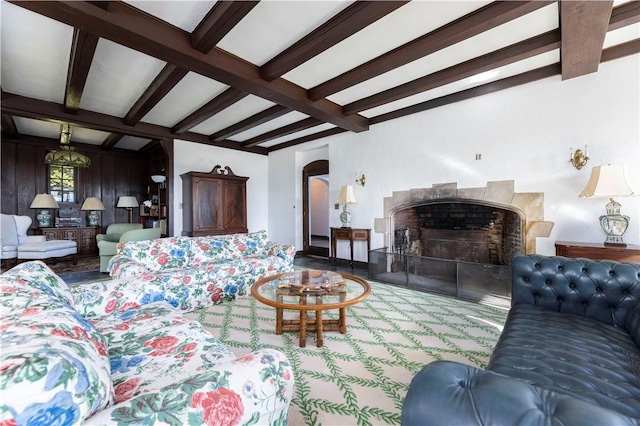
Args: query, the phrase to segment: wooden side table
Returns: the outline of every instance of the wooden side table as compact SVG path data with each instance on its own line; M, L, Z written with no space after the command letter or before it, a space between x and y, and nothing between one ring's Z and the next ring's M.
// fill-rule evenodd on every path
M367 258L370 250L370 229L361 229L346 227L335 228L331 227L331 257L332 265L336 265L337 253L337 240L346 240L350 241L350 265L353 270L353 263L354 259L353 250L353 241L367 241Z
M47 240L66 240L75 241L77 244L77 252L78 256L91 256L96 255L97 251L96 235L100 232L100 226L81 226L79 227L62 227L40 228L34 228L33 231L34 235L45 235Z
M556 249L556 255L573 258L586 258L596 260L611 260L621 262L631 262L640 263L640 245L629 244L625 247L606 246L602 243L590 243L570 242L556 241L555 245Z

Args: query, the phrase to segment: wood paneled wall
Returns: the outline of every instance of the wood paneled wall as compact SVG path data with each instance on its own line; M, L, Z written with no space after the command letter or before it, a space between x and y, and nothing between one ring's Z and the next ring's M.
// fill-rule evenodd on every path
M101 199L106 210L101 213L101 225L103 231L110 223L128 222L129 216L127 209L116 208L117 201L120 196L133 195L141 202L142 192L149 180L149 160L147 156L134 151L118 149L104 151L98 146L76 143L71 143L81 152L91 158L92 163L91 167L78 169L77 207L79 208L86 198L94 196ZM29 208L35 194L47 192L46 168L44 157L49 150L56 149L60 144L57 140L26 136L15 139L3 135L1 145L1 169L0 209L2 213L32 216L33 222L32 227L37 227L36 210ZM134 222L139 221L139 209L134 209Z

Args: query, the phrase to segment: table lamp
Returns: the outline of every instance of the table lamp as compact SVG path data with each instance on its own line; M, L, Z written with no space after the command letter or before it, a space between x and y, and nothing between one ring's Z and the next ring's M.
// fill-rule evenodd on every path
M80 208L84 211L89 211L89 214L87 216L89 226L98 226L100 217L97 211L104 211L105 208L101 200L95 197L88 197Z
M58 204L51 194L43 193L45 194L37 194L31 204L29 208L37 209L41 209L38 215L36 216L39 223L39 228L51 227L51 221L52 217L50 213L49 214L49 209L55 209L59 208Z
M351 214L348 210L348 204L356 203L357 201L353 192L353 186L342 186L337 202L339 204L343 204L343 210L340 215L340 219L342 223L342 227L348 227L351 221Z
M607 165L593 167L590 178L584 190L580 193L579 197L593 197L608 198L611 200L605 206L607 214L599 217L601 227L607 236L603 245L623 247L627 247L623 240L623 236L627 229L629 224L629 216L620 215L621 205L613 199L613 197L622 196L630 196L634 194L626 178L626 171L624 165Z
M139 206L137 199L135 196L121 196L123 197L119 197L117 205L118 208L126 208L129 212L129 223L132 223L133 218L132 213L132 209Z

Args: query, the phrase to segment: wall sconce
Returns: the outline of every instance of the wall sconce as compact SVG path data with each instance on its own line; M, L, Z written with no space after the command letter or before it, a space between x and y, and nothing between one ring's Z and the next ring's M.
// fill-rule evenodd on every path
M360 173L360 177L358 177L358 173L356 173L355 178L355 182L363 187L365 186L366 179L365 175L361 172Z
M578 149L574 152L572 146L570 149L570 162L575 168L579 170L586 165L589 159L588 152L588 148L586 144L583 151Z

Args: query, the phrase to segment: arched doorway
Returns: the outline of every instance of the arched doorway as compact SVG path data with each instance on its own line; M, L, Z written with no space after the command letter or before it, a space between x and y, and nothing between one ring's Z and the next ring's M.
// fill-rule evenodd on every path
M317 160L306 165L303 170L303 253L325 257L329 257L329 233L328 212L329 164L328 160Z

